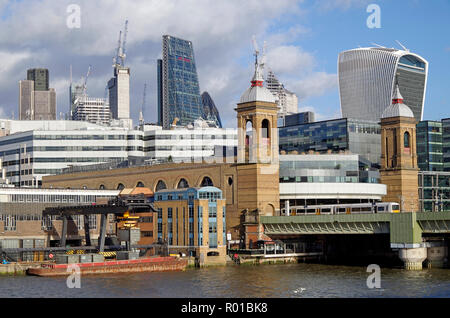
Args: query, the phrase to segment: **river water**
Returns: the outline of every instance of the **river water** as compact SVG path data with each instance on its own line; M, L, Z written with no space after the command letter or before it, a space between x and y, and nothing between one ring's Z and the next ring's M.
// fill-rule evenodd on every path
M400 269L381 268L381 289L368 289L366 282L369 275L364 267L303 264L292 264L248 266L233 266L197 269L189 269L183 272L166 272L127 274L87 275L81 276L81 288L67 288L66 277L57 277L51 278L24 276L0 276L0 297L55 297L59 298L96 297L129 297L210 298L218 297L229 298L276 297L287 298L354 297L450 297L450 269L425 269L421 271L408 271Z

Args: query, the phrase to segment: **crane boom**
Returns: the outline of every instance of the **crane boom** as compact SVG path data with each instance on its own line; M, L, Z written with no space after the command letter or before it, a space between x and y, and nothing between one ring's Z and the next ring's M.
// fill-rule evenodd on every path
M123 66L125 65L126 51L127 36L128 32L128 20L126 20L125 23L124 33L123 38L123 42L121 48L121 56L120 54L121 61L121 65Z
M87 83L89 75L90 75L92 66L90 65L89 65L87 73L84 81L83 88L83 92L86 97L87 94Z

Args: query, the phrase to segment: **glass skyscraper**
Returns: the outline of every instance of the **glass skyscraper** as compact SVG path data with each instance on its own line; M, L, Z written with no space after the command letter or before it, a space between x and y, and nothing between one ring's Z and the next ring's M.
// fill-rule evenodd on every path
M200 117L204 118L202 101L200 94L199 84L192 42L167 35L163 35L163 59L158 61L158 68L157 72L158 78L158 124L168 129L173 122L182 126L190 124Z
M405 103L413 111L415 120L422 121L428 70L428 62L420 56L409 51L379 47L353 49L340 53L338 59L338 77L342 117L374 121L379 121L385 108L391 105L392 95L397 81L400 91Z
M205 119L213 121L218 128L222 128L222 124L219 112L214 102L208 92L203 92L201 96L202 100L203 108Z

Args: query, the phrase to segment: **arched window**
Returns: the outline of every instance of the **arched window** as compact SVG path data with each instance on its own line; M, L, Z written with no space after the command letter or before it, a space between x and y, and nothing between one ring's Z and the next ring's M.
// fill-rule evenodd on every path
M177 189L180 189L189 188L189 184L186 179L182 178L179 182L177 186Z
M121 183L119 183L117 187L117 190L122 190L126 187Z
M262 138L267 139L271 138L270 137L270 125L269 120L265 119L262 122L262 129L261 134L262 132Z
M159 180L156 186L155 191L156 192L162 190L167 189L167 187L164 181L160 180Z
M410 148L410 136L409 132L405 132L404 135L404 147L406 148Z
M105 190L106 189L105 185L101 184L99 187L100 190Z
M136 184L136 187L145 187L144 183L140 181Z
M205 176L202 181L201 183L201 187L212 186L214 186L212 181L211 178L210 178L207 176Z

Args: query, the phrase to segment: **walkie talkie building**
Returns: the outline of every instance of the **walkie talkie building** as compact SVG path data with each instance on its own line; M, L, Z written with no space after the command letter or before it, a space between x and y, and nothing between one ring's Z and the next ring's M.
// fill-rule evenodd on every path
M412 110L417 121L422 121L428 70L428 62L420 56L405 50L399 50L391 48L375 47L353 49L340 53L338 59L338 76L340 97L342 117L375 121L379 121L385 108L391 104L392 94L395 87L395 82L398 81L399 88L405 102Z

